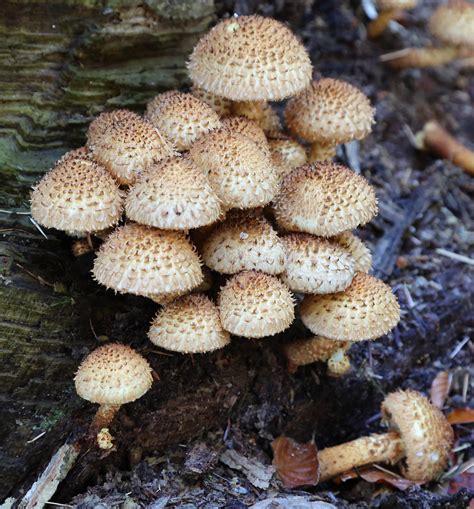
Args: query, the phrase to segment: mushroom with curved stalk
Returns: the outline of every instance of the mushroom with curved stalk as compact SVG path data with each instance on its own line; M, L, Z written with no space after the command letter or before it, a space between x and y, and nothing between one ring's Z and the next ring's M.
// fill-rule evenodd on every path
M369 37L374 38L380 36L384 31L390 22L390 21L395 20L400 17L401 13L406 9L410 9L415 7L417 3L417 0L377 0L376 4L379 11L378 17L367 25L367 32Z

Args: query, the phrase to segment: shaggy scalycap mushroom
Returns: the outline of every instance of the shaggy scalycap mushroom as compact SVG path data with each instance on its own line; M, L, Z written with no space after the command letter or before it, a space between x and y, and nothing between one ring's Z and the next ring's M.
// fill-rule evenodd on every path
M106 240L98 252L93 269L94 276L98 282L120 293L129 293L146 296L157 294L172 294L177 292L188 291L200 284L203 279L200 260L193 246L182 232L166 230L161 230L133 223L129 223L113 232Z
M286 256L286 266L281 278L289 287L293 291L302 293L321 294L333 293L346 289L353 280L355 269L355 261L349 252L335 242L303 233L297 233L284 236L281 238Z
M277 113L266 101L240 101L238 102L234 102L232 108L233 114L237 116L243 116L256 122L260 126L267 136L270 136L280 132L282 128L281 122Z
M239 133L254 141L267 156L270 156L270 150L266 135L259 125L254 121L242 116L232 116L227 118L223 119L222 123L223 127L229 130L230 132Z
M290 326L294 318L294 304L292 295L287 286L274 276L254 271L244 271L230 278L220 292L218 298L218 305L223 327L232 334L248 338L260 338L273 335L283 331Z
M279 274L285 269L285 254L282 243L276 232L265 218L248 212L242 212L238 214L232 214L222 223L215 227L203 242L200 250L204 263L213 270L226 274L234 274L244 270L256 270L271 274Z
M274 201L273 208L278 225L283 229L291 231L300 231L322 236L333 236L366 223L377 213L377 201L373 187L368 183L366 179L340 164L326 162L302 166L294 170L284 178L279 194Z
M126 200L126 213L129 218L142 224L164 229L185 230L211 224L218 220L222 213L221 205L206 176L193 162L190 157L174 157L155 164L139 177L137 181L130 190Z
M226 209L235 208L246 209L265 205L272 200L277 191L278 183L276 171L270 158L252 141L243 135L223 129L218 131L214 131L203 136L192 145L190 155L196 164L200 168L208 175L211 185Z
M221 323L217 306L206 296L202 294L193 294L176 299L158 312L151 325L148 336L152 343L168 350L186 353L203 353L212 351L225 347L230 341L229 333L224 330Z
M465 46L470 48L474 48L474 5L470 2L460 0L451 2L446 5L440 5L431 16L429 24L430 30L436 37L446 44L457 46Z
M280 179L282 179L294 169L307 163L307 156L305 148L296 141L290 138L280 138L278 139L272 139L268 140L273 162L278 172Z
M224 117L232 115L233 106L233 102L227 98L219 96L198 87L192 86L191 93L200 100L205 103L213 109L220 117Z
M117 223L122 215L124 197L113 178L103 166L85 157L82 152L74 151L62 157L55 167L46 174L33 190L31 197L31 215L40 224L44 226L70 232L83 233L88 233L104 229Z
M337 340L357 341L375 339L387 333L396 326L400 318L400 308L397 300L390 287L377 278L364 273L357 273L349 286L345 291L327 295L308 295L303 301L300 307L302 321L314 334Z
M372 264L372 255L370 251L363 241L349 231L337 235L334 239L333 239L349 252L355 260L355 271L368 273L370 271Z
M309 84L312 74L312 66L308 55L304 47L290 30L283 24L273 19L256 16L238 16L221 21L200 40L193 50L188 67L191 79L195 85L215 94L237 101L280 100L297 93Z
M195 97L194 95L173 90L160 94L154 98L147 104L145 116L159 131L162 134L174 144L179 151L186 151L199 136L213 130L221 127L221 122L218 114L204 102Z
M117 110L110 112L102 113L90 124L87 136L87 145L96 160L103 164L120 183L127 185L134 183L138 175L152 164L175 154L173 147L150 122L127 110Z

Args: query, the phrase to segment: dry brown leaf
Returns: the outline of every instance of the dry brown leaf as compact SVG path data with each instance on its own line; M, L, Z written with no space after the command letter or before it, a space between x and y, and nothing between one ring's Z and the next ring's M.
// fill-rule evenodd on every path
M287 488L293 488L301 486L310 486L317 485L319 478L319 465L317 448L313 441L305 444L301 444L288 437L280 436L271 443L274 455L273 464L276 468L278 476Z
M468 424L474 422L474 409L470 408L458 408L454 410L449 414L448 413L447 419L450 424Z
M430 393L430 398L433 404L437 407L441 409L444 405L450 389L451 381L451 374L447 371L442 371L437 374L432 383Z
M403 491L413 486L419 486L423 484L423 482L412 481L388 472L374 467L369 467L361 469L352 469L338 476L337 480L344 482L351 479L360 478L370 483L381 484L391 486Z

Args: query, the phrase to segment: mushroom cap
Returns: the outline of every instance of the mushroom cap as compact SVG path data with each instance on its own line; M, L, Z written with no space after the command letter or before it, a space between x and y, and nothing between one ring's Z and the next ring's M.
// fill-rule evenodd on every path
M351 344L347 341L337 341L319 336L315 336L311 338L300 339L286 343L283 348L286 357L292 366L303 366L318 361L326 362L333 354L340 350L347 351Z
M150 389L152 382L151 368L146 359L130 347L119 343L108 343L94 350L84 359L79 367L75 377L75 385L77 393L80 397L91 402L106 405L122 405L133 401L141 397Z
M271 274L279 274L285 269L285 254L282 243L276 232L265 218L261 216L256 216L252 213L244 212L237 214L232 214L223 222L216 226L203 242L200 250L205 264L212 269L220 273L229 274L234 274L244 270L256 270Z
M179 151L186 151L199 136L213 130L221 127L221 122L218 114L207 104L191 94L173 90L155 96L147 105L145 116L159 131L162 134L174 144Z
M175 154L173 147L150 122L127 110L117 110L100 114L90 125L87 135L87 145L96 160L105 166L116 179L122 184L128 185L134 183L138 175L152 164Z
M272 200L277 191L278 183L276 171L269 157L252 141L245 136L224 129L211 132L199 138L190 149L190 155L194 161L209 177L211 185L226 209L237 208L246 209L265 205Z
M243 271L229 279L225 285L220 291L218 298L218 305L223 327L232 334L248 338L260 338L281 332L290 326L294 318L294 304L292 295L287 286L274 276L254 271Z
M285 118L288 128L296 135L310 142L330 143L334 145L364 138L371 132L374 121L374 110L366 96L357 88L346 82L329 78L325 78L318 81L313 81L308 88L288 102L285 109Z
M372 255L369 249L361 239L349 231L347 231L338 235L333 239L351 254L355 261L355 271L369 273L372 265Z
M301 318L306 327L315 334L337 340L357 341L375 339L385 334L397 325L400 318L400 308L397 300L390 287L377 278L364 273L356 273L352 283L345 291L327 295L310 295L305 297L300 307Z
M413 390L400 390L388 395L382 403L382 411L383 419L388 422L400 433L404 446L406 467L404 474L408 479L427 482L436 479L446 467L454 440L453 430L443 413L418 392Z
M233 103L232 110L233 114L237 116L243 116L254 121L262 128L266 135L271 136L281 131L282 127L280 119L277 112L265 101L239 101Z
M414 8L417 4L418 0L377 0L376 3L377 8L381 11L400 10L409 9Z
M429 26L431 33L443 42L450 45L461 46L474 47L474 6L471 2L459 1L451 2L446 5L440 5L433 13L430 19Z
M168 350L186 353L203 353L222 348L230 342L230 335L222 327L217 306L206 296L202 294L192 294L177 299L160 310L152 322L148 335L150 341L156 345Z
M190 290L201 283L203 279L200 260L193 245L189 241L184 233L178 231L162 230L134 223L129 223L117 229L110 235L102 245L94 262L93 273L98 282L121 293L129 293L146 296L153 294L171 294Z
M190 157L173 157L154 164L143 174L139 176L137 181L130 190L126 200L126 213L129 218L142 224L164 229L185 230L211 224L218 220L222 213L221 205L206 176L193 162Z
M256 122L243 116L231 116L223 119L222 123L223 127L229 130L243 135L250 139L270 158L270 150L267 138L264 132Z
M102 230L117 223L122 215L124 195L113 178L103 166L74 151L65 155L52 170L50 170L34 188L31 197L31 213L33 218L43 226L65 231L73 231L79 233L87 233Z
M191 93L200 100L205 103L209 106L221 117L231 116L232 112L233 105L232 101L224 97L216 95L201 88L193 86L191 90Z
M279 174L280 179L282 179L294 169L307 163L307 156L305 148L296 141L290 138L281 138L279 139L272 139L268 140L273 162Z
M283 236L282 240L286 257L286 267L280 278L295 292L317 294L323 294L332 293L344 290L351 284L355 271L355 261L349 252L335 242L303 233L296 233Z
M220 22L202 37L194 49L188 65L190 76L194 84L210 92L237 101L280 100L297 93L309 84L312 74L312 67L309 56L304 47L293 33L283 24L273 19L254 15L229 18Z
M342 165L329 162L319 162L298 167L285 177L282 183L280 191L273 204L273 208L278 225L283 229L291 231L301 231L322 236L333 236L366 223L377 213L377 201L373 187L368 183L366 179Z

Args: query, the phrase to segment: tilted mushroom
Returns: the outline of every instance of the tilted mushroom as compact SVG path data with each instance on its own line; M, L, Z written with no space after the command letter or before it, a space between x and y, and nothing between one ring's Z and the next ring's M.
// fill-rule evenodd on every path
M288 102L285 109L285 121L292 133L312 143L309 160L314 161L330 159L336 154L336 145L365 138L371 131L374 120L374 111L367 97L358 89L347 82L330 78L324 78L318 81L312 81L308 88Z
M233 111L233 102L230 100L207 91L199 87L193 86L191 90L192 95L193 95L212 108L219 116L223 118L232 115Z
M418 0L377 0L376 4L379 11L377 18L369 23L367 27L367 32L370 38L374 38L379 36L383 33L390 21L397 19L404 10L415 8Z
M372 255L369 249L362 240L349 231L346 231L336 236L332 239L338 243L351 254L355 261L355 271L368 273L370 271L372 264Z
M239 116L243 116L256 122L260 126L267 136L271 137L273 135L280 132L282 128L280 119L276 111L265 101L239 101L233 103L232 110L234 115Z
M231 116L223 119L222 123L223 127L233 132L239 133L254 141L267 156L270 156L270 150L266 135L260 126L254 121L243 116Z
M275 167L281 180L294 169L307 163L307 156L305 148L295 140L284 137L286 138L269 139L268 142Z
M404 476L409 480L424 482L435 480L447 466L454 439L453 430L442 412L418 392L411 390L399 391L389 394L382 403L382 417L392 430L384 434L375 434L340 445L321 450L318 455L320 470L320 481L328 480L353 468L379 462L395 464L403 460L402 469Z

